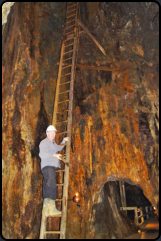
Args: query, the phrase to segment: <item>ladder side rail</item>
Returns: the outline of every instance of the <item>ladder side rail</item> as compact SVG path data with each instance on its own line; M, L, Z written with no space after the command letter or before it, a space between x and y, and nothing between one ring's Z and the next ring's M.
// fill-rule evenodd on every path
M76 57L75 62L77 65L78 51L79 43L79 39L80 27L78 23L76 21L76 28L75 26L77 40L77 44ZM78 1L77 3L77 7L76 16L76 20L80 18L80 6ZM75 76L74 77L75 79Z
M73 98L74 80L75 64L76 54L77 40L78 39L74 38L74 43L72 64L71 73L71 80L70 84L69 101L68 117L67 134L68 138L69 136L69 141L67 142L66 149L66 162L70 162L70 152L71 140L72 122L72 116L73 102ZM65 239L66 226L67 214L67 206L68 194L69 176L69 166L65 165L64 184L63 193L62 212L61 224L60 231L60 239Z
M43 203L43 207L42 214L41 223L40 234L39 239L44 239L46 227L46 218L45 214L44 201Z
M70 83L69 98L68 114L67 129L66 133L69 138L69 140L67 143L65 153L66 151L65 157L66 155L66 162L70 162L70 153L71 141L72 123L72 119L73 99L73 95L74 83L76 64L76 57L78 49L77 47L78 41L78 25L75 24L75 26L73 32L73 37L74 41L73 48L73 55L71 59L72 59ZM57 184L57 186L60 185L64 185L63 191L62 202L62 210L61 221L60 234L60 238L65 238L66 227L67 211L68 190L69 180L69 166L65 165L65 170L60 170L64 172L64 184ZM54 108L53 112L52 125L56 125L57 119L58 107L59 99L59 92L62 74L62 69L63 61L65 50L65 39L62 43L61 53L59 67L55 97ZM45 212L44 204L43 202L42 218L41 222L40 237L38 238L42 239L46 238L46 234L49 233L58 233L58 231L46 231L46 226L47 218ZM78 2L76 7L75 20L73 17L72 21L76 21L78 13ZM72 16L67 17L67 22L69 18L70 18L75 15L70 15ZM68 35L72 32L70 32L66 34ZM64 91L67 92L69 91ZM61 132L64 133L66 132Z
M56 121L56 114L58 106L58 100L59 94L58 96L59 91L59 87L61 74L62 69L63 55L65 47L64 41L63 40L62 45L61 54L59 68L57 82L57 84L55 98L54 109L53 114L52 125L56 126L55 125Z
M75 35L74 39L73 52L72 64L71 71L71 81L70 85L69 100L68 115L67 134L68 138L69 136L69 141L67 142L66 151L66 161L70 163L70 154L72 127L72 119L73 101L73 97L74 83L75 75L76 63L78 47L78 30L77 23L74 30ZM65 165L64 184L63 194L62 211L62 217L60 231L60 239L65 239L66 227L67 216L68 194L69 176L69 166ZM78 4L77 2L76 15L76 21L78 14Z

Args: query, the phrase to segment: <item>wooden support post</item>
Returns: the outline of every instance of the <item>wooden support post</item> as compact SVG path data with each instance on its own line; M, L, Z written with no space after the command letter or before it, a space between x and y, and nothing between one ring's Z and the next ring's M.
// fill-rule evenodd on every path
M88 35L94 42L101 51L109 60L115 67L115 68L119 68L118 67L110 57L111 56L107 55L104 49L94 37L89 31L82 23L79 19L77 19L77 23L81 26Z
M138 225L138 214L137 207L134 211L134 222L137 227Z
M116 68L112 68L105 66L100 66L92 65L82 64L78 64L77 63L76 68L89 69L99 70L110 71L116 71L117 69Z
M145 207L146 214L147 220L149 217L148 210L148 206Z
M126 197L125 186L125 182L122 181L122 184L123 196L124 207L126 207ZM126 210L126 214L127 216L127 212Z
M121 203L123 207L126 207L126 198L125 189L124 182L123 181L119 181L120 193L121 199ZM125 211L126 217L127 215L127 211Z
M124 206L123 198L122 185L122 181L119 181L120 192L121 202L123 208Z

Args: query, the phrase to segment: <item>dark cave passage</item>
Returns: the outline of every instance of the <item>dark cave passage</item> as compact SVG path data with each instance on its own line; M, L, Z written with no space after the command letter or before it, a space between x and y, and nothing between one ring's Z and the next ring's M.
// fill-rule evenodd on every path
M109 238L111 239L116 238L124 237L125 235L126 234L131 232L131 230L135 231L135 228L133 224L128 217L125 216L123 212L120 211L121 203L120 193L119 188L119 181L109 181L104 184L104 185L100 193L100 197L97 199L101 201L100 202L96 204L94 204L93 209L94 217L95 235L94 235L96 239Z
M143 190L135 185L130 185L129 183L125 182L126 199L127 208L128 207L139 207L137 208L141 207L150 206L152 205L150 201L147 199L143 193ZM127 210L127 216L132 220L134 220L134 211L132 210ZM146 216L144 219L146 220Z
M95 203L93 207L94 222L95 230L95 238L113 238L124 237L124 235L132 230L135 232L136 228L135 219L135 214L134 210L130 210L124 211L120 210L121 207L125 205L122 205L120 186L119 181L107 181L104 185L98 199L100 203ZM151 202L146 198L140 185L134 185L130 179L127 179L128 182L124 182L126 200L126 207L130 207L143 208L152 206ZM141 217L138 220L139 224L141 221ZM148 218L144 217L144 221ZM112 231L106 231L110 229Z

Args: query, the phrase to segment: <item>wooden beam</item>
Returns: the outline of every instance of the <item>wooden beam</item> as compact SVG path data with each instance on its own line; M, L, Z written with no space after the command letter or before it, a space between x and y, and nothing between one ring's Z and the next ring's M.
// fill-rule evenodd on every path
M76 20L77 22L84 30L88 35L94 42L101 51L109 60L115 67L115 68L119 68L117 66L110 57L111 56L107 55L104 49L94 37L89 31L82 23L79 19Z
M100 66L92 65L82 64L78 64L77 63L76 68L89 69L101 70L108 71L116 71L117 69L116 68L112 68L105 66Z
M135 207L120 207L120 210L137 210L139 208Z

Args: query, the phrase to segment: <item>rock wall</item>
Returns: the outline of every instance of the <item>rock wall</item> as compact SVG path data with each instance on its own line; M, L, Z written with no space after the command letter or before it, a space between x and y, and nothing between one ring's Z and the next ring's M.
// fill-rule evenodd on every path
M118 218L119 222L114 224L114 229L110 231L111 227L107 225L107 231L105 236L98 227L98 216L94 210L98 210L103 199L103 192L105 184L111 177L115 180L130 178L135 184L140 184L145 195L153 205L157 204L159 197L158 183L159 179L159 122L158 51L159 47L158 42L158 16L159 11L157 3L125 3L102 2L98 3L86 3L80 3L81 9L81 20L121 70L112 71L77 69L75 82L71 154L69 200L78 191L81 197L81 206L77 207L73 202L68 202L67 231L67 238L102 238L123 237L131 230L128 222L115 207L119 207L118 194L114 187L106 184L108 192L108 200L113 197L113 204L108 201L105 205L110 213L103 219L113 223ZM42 203L42 176L40 170L40 160L38 156L40 142L45 136L46 127L51 123L53 110L59 58L61 46L62 28L64 21L66 7L65 3L45 2L25 2L13 4L7 22L3 28L2 42L3 46L2 53L2 140L2 171L3 183L2 187L3 235L6 239L17 238L30 238L34 239L39 237ZM78 62L82 64L91 64L107 66L112 66L107 59L94 44L87 35L81 35L80 40Z
M46 137L45 132L46 128L51 122L54 103L58 65L59 57L61 48L62 26L65 14L65 3L20 2L13 5L6 24L4 25L2 41L3 45L2 56L3 85L2 90L2 110L3 114L2 121L2 136L3 140L2 147L3 166L2 171L3 179L2 196L3 218L3 236L8 239L13 238L39 238L39 232L41 219L42 201L42 175L40 171L39 146L40 141Z
M72 197L76 191L80 191L82 206L77 210L78 214L73 213L72 219L68 218L68 237L93 238L100 234L100 230L95 228L95 223L98 218L93 215L93 208L101 202L98 194L106 182L111 178L115 180L130 178L134 184L140 184L143 190L144 194L155 207L158 201L159 165L159 114L158 49L158 5L154 3L100 3L99 8L90 22L90 13L84 11L84 18L86 17L87 25L88 29L104 48L109 55L122 71L103 71L78 69L75 82L73 124L73 151L71 161L71 168L69 196ZM109 66L109 61L93 43L86 34L80 37L80 48L78 62L86 64L94 64L100 66ZM126 229L122 235L119 232L120 225L124 231L121 221L115 227L119 234L116 238L121 238L127 233ZM68 217L70 217L71 210L74 204L70 204L68 211ZM106 234L106 238L111 238L112 234ZM81 226L78 235L76 231ZM113 213L115 213L115 209L111 207ZM109 222L112 221L109 216Z

